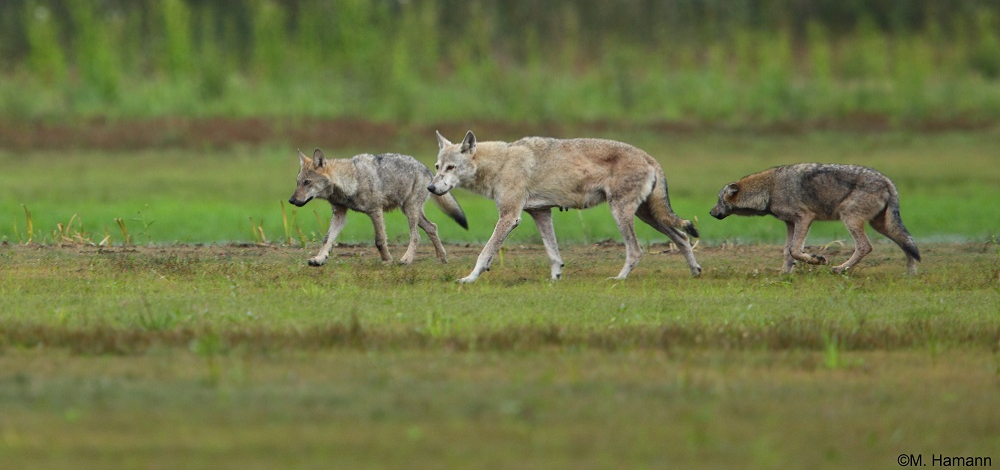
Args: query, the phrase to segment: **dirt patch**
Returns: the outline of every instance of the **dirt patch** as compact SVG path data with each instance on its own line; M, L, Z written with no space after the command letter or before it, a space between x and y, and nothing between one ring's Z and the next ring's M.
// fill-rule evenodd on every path
M113 119L93 118L74 122L24 121L0 120L0 147L13 150L89 148L109 150L133 150L157 147L204 148L224 148L236 145L258 145L268 142L319 142L328 147L369 147L374 142L396 141L414 137L432 135L435 129L447 135L460 135L470 128L489 129L498 139L515 140L526 135L545 135L556 136L600 134L616 130L626 131L645 130L662 134L684 134L700 132L751 132L763 134L793 134L813 131L882 132L905 129L923 132L978 131L996 129L997 123L985 120L961 117L899 125L883 115L858 115L837 119L773 123L742 127L736 127L709 122L669 121L638 124L625 121L593 121L581 123L539 122L535 123L517 123L498 121L468 121L422 125L377 122L350 118L271 118L265 117L243 118L189 118Z

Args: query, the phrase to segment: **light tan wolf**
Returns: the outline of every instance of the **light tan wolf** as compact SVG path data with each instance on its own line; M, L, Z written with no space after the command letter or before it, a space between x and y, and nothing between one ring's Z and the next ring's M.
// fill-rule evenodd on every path
M634 215L670 238L684 255L693 275L700 275L701 268L695 260L688 237L681 230L694 237L699 236L692 223L677 216L670 207L665 176L660 165L646 152L625 143L598 139L563 139L527 137L515 142L478 142L470 130L460 144L453 144L438 133L439 154L435 168L437 172L428 188L433 194L442 195L456 187L463 187L494 200L499 212L499 219L492 235L482 251L472 272L459 282L472 283L485 271L509 234L520 222L521 210L525 211L534 219L549 257L552 280L561 278L563 263L560 256L551 218L551 208L586 209L607 201L626 246L626 261L616 279L625 279L638 262L642 252L634 231Z
M828 263L825 257L803 252L804 244L811 223L815 220L842 220L855 241L855 250L850 258L842 264L832 268L833 273L840 273L851 268L872 251L871 243L865 233L864 225L867 221L877 231L895 242L906 253L908 274L917 274L917 263L921 258L916 244L903 224L900 215L897 189L891 180L874 169L853 165L807 163L775 167L749 176L727 185L720 191L717 204L709 213L720 220L730 215L772 215L786 223L787 233L782 272L791 273L796 260L815 265Z
M412 263L420 237L416 227L422 228L434 244L437 257L443 262L447 262L447 255L438 237L437 226L426 218L423 207L429 196L448 215L464 228L468 229L465 214L452 195L433 196L425 190L432 177L428 168L410 156L395 154L361 154L349 159L326 159L320 150L316 148L312 159L299 152L300 164L296 190L289 200L291 204L301 207L314 198L326 199L332 206L333 215L323 244L318 254L307 261L310 266L320 266L325 263L337 237L346 223L346 213L348 209L364 213L371 218L375 231L375 244L384 262L391 262L392 258L386 246L387 240L383 216L383 212L399 207L408 219L410 236L408 248L399 261L404 264Z

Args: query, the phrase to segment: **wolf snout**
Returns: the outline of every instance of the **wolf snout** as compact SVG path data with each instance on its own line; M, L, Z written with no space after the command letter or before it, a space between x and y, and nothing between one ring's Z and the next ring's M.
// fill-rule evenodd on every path
M431 183L431 184L427 186L428 192L429 191L434 194L440 196L446 193L447 191L440 190L434 183Z
M289 203L298 207L302 207L303 206L313 198L311 198L307 199L303 201L304 200L299 200L294 197L296 196L293 196L288 199Z
M728 214L721 210L717 207L716 207L711 210L709 214L713 217L719 220L723 220Z

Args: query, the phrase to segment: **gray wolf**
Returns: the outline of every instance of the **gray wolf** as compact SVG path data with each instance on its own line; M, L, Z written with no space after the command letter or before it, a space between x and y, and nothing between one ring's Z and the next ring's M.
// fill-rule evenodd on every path
M410 236L407 250L399 262L407 265L412 262L420 239L417 227L421 228L433 242L437 257L443 262L447 262L447 256L438 236L436 225L426 218L423 208L429 196L448 215L464 228L468 228L465 214L452 195L433 196L425 190L433 177L428 168L410 156L395 154L361 154L349 159L326 159L320 149L315 149L312 159L299 152L300 164L295 193L289 198L289 203L301 207L314 198L325 199L331 204L333 213L329 228L319 253L307 261L310 266L321 266L326 262L337 237L346 223L346 213L348 209L367 214L371 218L375 231L375 244L384 262L391 262L392 258L386 246L387 240L383 216L384 211L400 208L408 219Z
M916 243L903 224L900 215L897 189L891 180L874 169L853 165L805 163L776 167L747 176L722 188L718 196L718 202L709 214L720 220L730 215L772 215L786 223L787 233L782 272L791 273L796 260L815 265L828 263L825 257L803 252L804 245L811 223L816 220L842 220L855 241L855 250L850 258L842 264L832 268L833 273L841 273L851 268L872 251L871 243L865 233L864 225L867 221L877 231L895 242L906 253L908 274L917 274L916 262L921 260Z
M494 200L499 212L499 219L492 235L479 256L473 271L459 282L474 282L490 265L505 239L520 222L521 211L527 212L535 221L549 258L552 280L560 279L563 267L551 219L551 209L586 209L607 201L625 243L627 260L616 279L625 279L638 262L642 252L634 231L634 215L670 238L684 255L693 275L700 275L701 268L695 260L688 237L697 237L698 233L691 222L678 217L671 209L664 174L659 164L646 152L625 143L599 139L563 139L527 137L515 142L479 142L470 130L461 143L454 144L437 132L439 148L434 179L426 189L440 196L457 187L463 187Z

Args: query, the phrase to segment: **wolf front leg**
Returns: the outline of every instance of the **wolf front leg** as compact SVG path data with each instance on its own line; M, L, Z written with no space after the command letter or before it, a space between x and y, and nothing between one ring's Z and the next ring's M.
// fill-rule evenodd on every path
M347 207L336 205L332 205L332 216L329 228L320 251L312 258L307 261L310 266L322 266L326 262L334 244L336 239L346 223L346 217Z
M827 259L822 256L804 252L805 241L809 231L810 226L813 220L813 216L805 216L793 222L794 226L792 240L786 244L789 255L794 259L808 264L817 265L823 265L828 263Z
M782 268L782 273L789 274L793 272L795 265L795 260L792 255L792 247L795 240L795 224L791 222L786 222L786 231L787 233L783 256L784 260Z
M475 282L482 273L489 270L490 265L493 258L497 253L507 237L511 232L520 222L520 216L521 206L516 209L502 210L498 221L494 231L478 258L475 266L472 272L467 276L457 281L460 283L470 283Z

